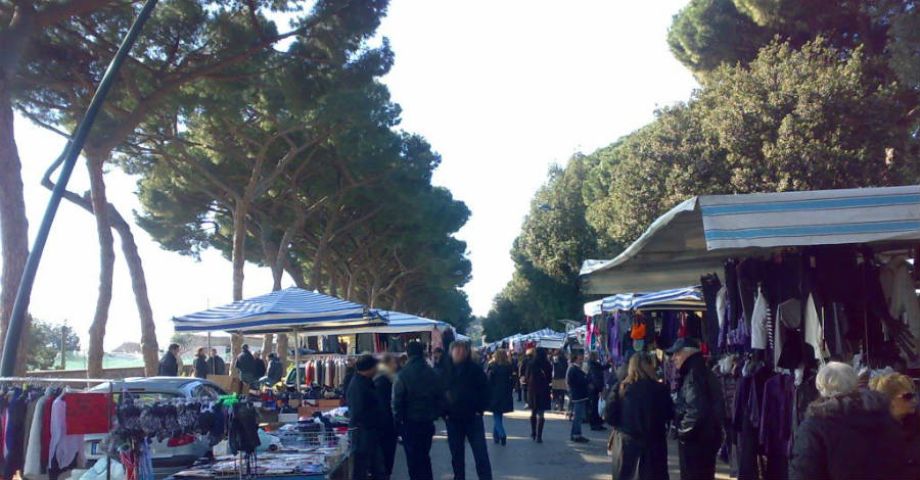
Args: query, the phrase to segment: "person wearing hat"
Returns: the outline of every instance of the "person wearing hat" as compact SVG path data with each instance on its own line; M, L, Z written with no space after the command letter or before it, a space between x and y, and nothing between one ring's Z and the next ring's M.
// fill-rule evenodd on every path
M408 363L397 374L393 385L392 398L392 410L397 430L401 434L410 480L433 480L433 475L430 452L435 431L434 421L441 416L445 407L445 400L442 376L424 360L425 346L419 342L410 342L407 347Z
M680 338L667 351L679 372L679 381L675 409L675 421L678 432L679 465L682 479L701 480L712 480L715 475L716 457L722 441L724 420L725 405L718 379L707 367L698 341L690 338Z
M362 354L355 363L356 373L349 385L346 393L348 404L350 421L349 426L353 430L352 453L354 468L352 478L364 480L368 478L375 480L383 480L388 478L385 471L383 453L380 442L380 435L383 428L386 414L384 409L375 390L374 379L377 373L378 360L369 354Z

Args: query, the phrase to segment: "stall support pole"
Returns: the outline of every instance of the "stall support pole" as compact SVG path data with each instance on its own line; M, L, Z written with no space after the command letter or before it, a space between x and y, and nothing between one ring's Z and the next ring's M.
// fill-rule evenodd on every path
M295 348L294 357L295 368L296 390L299 393L301 388L300 363L300 356L299 331L295 327L294 332L294 344Z

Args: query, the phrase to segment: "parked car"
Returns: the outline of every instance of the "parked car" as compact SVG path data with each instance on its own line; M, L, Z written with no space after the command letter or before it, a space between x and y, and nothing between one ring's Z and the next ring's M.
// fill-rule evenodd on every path
M112 382L112 390L117 401L122 392L126 391L144 401L181 398L209 398L216 399L225 393L219 386L208 380L189 377L138 377ZM154 472L157 478L164 478L187 468L210 451L213 445L207 436L197 435L185 435L181 437L159 441L155 438L151 440L151 449ZM85 435L84 455L89 466L104 456L101 445L104 435ZM93 387L90 391L109 392L109 382Z

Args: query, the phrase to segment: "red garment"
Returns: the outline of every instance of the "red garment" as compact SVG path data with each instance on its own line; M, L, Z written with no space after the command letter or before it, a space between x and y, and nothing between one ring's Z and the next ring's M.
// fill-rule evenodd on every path
M110 416L111 408L108 393L66 393L63 399L67 406L66 425L67 435L96 434L108 433L110 429Z

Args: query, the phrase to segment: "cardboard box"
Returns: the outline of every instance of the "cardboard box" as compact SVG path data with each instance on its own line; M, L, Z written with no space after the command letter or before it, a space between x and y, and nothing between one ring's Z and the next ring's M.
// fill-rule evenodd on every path
M222 389L228 393L234 393L239 394L244 393L248 393L249 389L248 385L240 380L241 379L228 375L208 375L207 379L215 383Z
M311 417L314 413L322 411L318 407L306 406L303 405L298 408L298 417Z
M317 407L323 410L329 410L334 409L340 407L342 403L341 399L318 399L316 402Z

